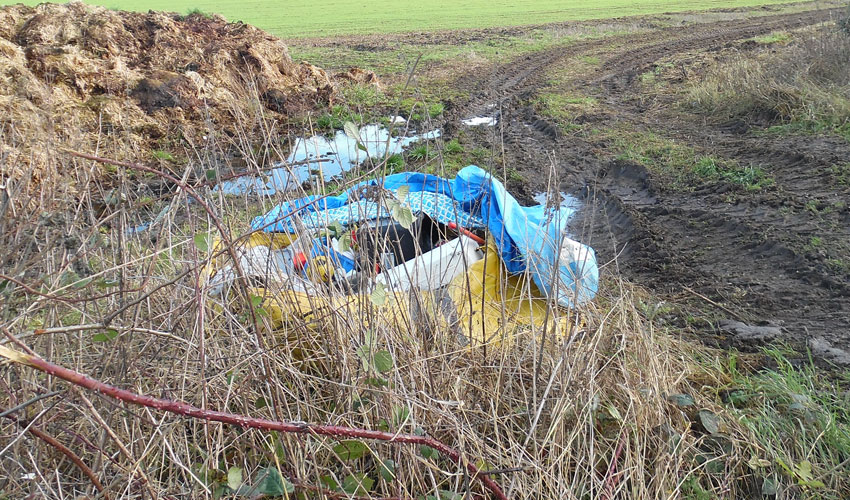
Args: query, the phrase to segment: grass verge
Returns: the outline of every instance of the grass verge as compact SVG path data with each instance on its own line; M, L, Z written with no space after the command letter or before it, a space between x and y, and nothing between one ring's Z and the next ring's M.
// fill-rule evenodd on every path
M814 38L801 40L777 54L766 52L759 57L742 57L720 65L690 91L689 101L696 109L723 117L747 117L766 124L781 126L773 130L789 130L815 133L829 131L850 140L850 58L850 37L840 33L826 33Z

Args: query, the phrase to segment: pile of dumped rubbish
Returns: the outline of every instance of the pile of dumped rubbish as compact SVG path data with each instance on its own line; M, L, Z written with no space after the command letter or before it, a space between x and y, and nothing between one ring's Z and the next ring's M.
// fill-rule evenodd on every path
M454 333L465 343L507 343L525 326L545 325L566 331L569 315L550 314L553 307L566 311L593 298L598 288L598 269L593 249L567 237L567 223L572 211L542 206L522 207L491 174L473 165L462 169L453 180L411 171L361 183L335 196L309 196L283 203L251 222L255 232L236 249L237 263L221 250L206 271L211 296L223 301L233 294L233 288L244 276L273 328L287 332L308 328L318 332L332 322L396 325L409 330L423 329Z

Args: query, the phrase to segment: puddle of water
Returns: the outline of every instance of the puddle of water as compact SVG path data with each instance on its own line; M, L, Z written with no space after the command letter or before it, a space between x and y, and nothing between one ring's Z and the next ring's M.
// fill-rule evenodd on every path
M480 116L462 120L463 125L474 127L475 126L495 126L498 121L496 117Z
M305 182L313 175L321 175L327 181L349 170L354 166L372 157L382 157L386 154L395 154L416 141L439 138L441 132L437 130L407 137L391 137L389 130L380 125L374 124L360 127L360 139L367 152L358 148L357 143L342 131L338 131L331 137L318 135L298 138L285 163L289 164L311 160L322 160L324 161L291 167L283 166L272 170L264 177L252 177L248 176L221 183L214 191L220 190L226 194L243 194L250 192L267 195L295 188Z

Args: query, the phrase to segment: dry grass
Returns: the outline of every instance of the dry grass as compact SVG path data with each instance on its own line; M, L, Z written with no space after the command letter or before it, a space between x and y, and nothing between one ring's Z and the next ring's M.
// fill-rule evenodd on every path
M755 57L744 55L720 65L692 90L689 102L709 112L725 116L746 116L771 124L796 124L812 129L834 129L845 135L850 133L850 44L850 37L831 28L828 32L806 37L779 52L766 51Z
M0 216L2 245L0 325L45 358L128 390L250 416L406 432L424 432L460 450L465 458L494 471L494 476L511 498L611 498L634 499L742 497L760 489L763 474L746 463L763 451L754 435L715 394L732 379L719 365L722 355L670 335L653 321L650 296L613 276L607 276L599 298L581 310L586 325L559 339L530 328L513 347L464 346L445 331L419 336L413 329L373 327L382 310L367 302L361 314L335 316L322 331L294 324L288 332L269 331L268 324L255 331L246 299L236 293L224 309L206 294L200 274L210 256L196 245L195 236L214 229L213 216L222 220L228 240L244 236L250 218L294 193L265 198L229 197L198 187L210 213L166 182L162 194L151 190L162 181L122 167L110 172L120 188L108 193L99 184L104 166L63 154L53 145L43 146L56 174L31 189L25 178L4 184ZM32 424L71 448L98 476L110 498L207 498L232 496L227 477L256 484L261 471L278 470L303 498L332 498L310 492L309 487L330 487L364 475L374 482L370 495L409 498L465 498L481 490L459 467L425 449L367 441L365 455L347 460L334 454L335 440L263 432L181 418L145 408L125 406L14 364L0 365L0 412L52 391L58 392L25 406L0 424L0 498L64 498L96 495L90 480L57 451L23 430ZM282 154L274 140L256 150L254 137L275 137L261 116L237 115L243 136L184 151L190 161L175 172L183 178L200 178L225 151L241 147L250 169L257 170ZM383 385L356 354L368 334L393 357ZM321 348L305 361L297 351L306 337ZM159 215L163 217L148 230L134 235L127 230ZM394 477L382 477L380 463L393 460ZM828 491L840 491L841 478L827 481ZM101 324L109 319L108 327L81 330L79 325ZM791 486L783 498L794 498L802 489Z

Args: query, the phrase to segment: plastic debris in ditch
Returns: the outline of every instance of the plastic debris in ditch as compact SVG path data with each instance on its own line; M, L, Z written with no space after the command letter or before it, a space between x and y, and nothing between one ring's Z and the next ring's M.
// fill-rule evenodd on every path
M210 293L225 302L241 271L274 329L284 331L291 341L303 342L303 328L325 332L329 321L357 321L365 325L389 324L405 329L428 328L432 331L453 332L470 344L506 343L525 326L551 321L551 307L567 310L594 297L599 282L594 250L566 236L569 214L539 206L522 207L490 173L471 165L460 171L454 180L410 171L359 184L335 196L310 196L283 203L253 221L254 234L236 249L238 267L220 250L206 272ZM570 313L560 315L555 328L566 331ZM364 313L379 307L380 314Z
M424 140L433 140L440 136L439 130L408 136L391 134L390 130L378 124L370 124L357 129L355 135L348 131L336 131L332 136L318 135L297 138L287 159L279 168L272 169L267 176L247 176L223 182L215 188L229 195L252 193L263 195L272 195L279 191L296 189L315 175L321 176L325 182L346 172L369 158L382 157L398 153L412 144ZM393 124L399 124L396 120L401 117L392 117ZM296 167L287 167L294 163Z

